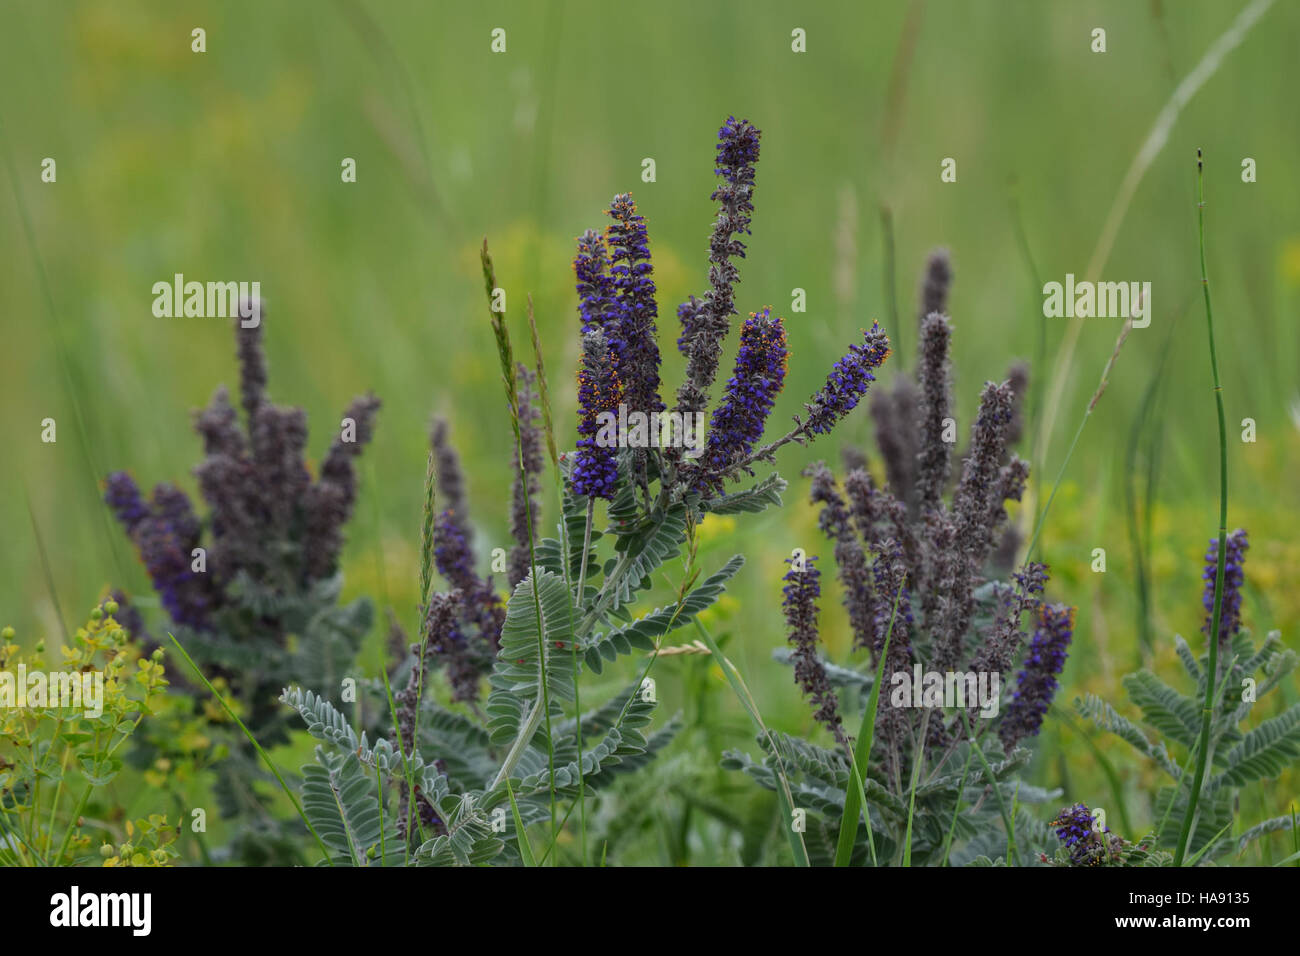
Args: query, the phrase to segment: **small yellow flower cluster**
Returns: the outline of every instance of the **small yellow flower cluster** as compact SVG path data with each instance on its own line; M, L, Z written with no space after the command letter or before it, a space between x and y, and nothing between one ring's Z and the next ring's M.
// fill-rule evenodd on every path
M163 867L171 865L171 861L179 855L174 846L178 830L169 824L162 814L152 814L146 819L141 819L134 822L127 820L125 826L127 841L117 846L107 843L100 847L100 854L104 859L104 867Z

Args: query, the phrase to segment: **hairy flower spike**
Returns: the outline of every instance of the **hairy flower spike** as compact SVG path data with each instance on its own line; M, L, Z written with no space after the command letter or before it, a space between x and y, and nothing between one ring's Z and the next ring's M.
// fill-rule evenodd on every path
M1229 648L1241 625L1242 588L1244 581L1244 555L1250 546L1245 529L1237 529L1226 536L1226 552L1224 581L1220 615L1219 642L1221 652ZM1219 542L1217 538L1211 540L1205 558L1203 604L1206 616L1201 632L1209 636L1213 625L1213 606L1216 580Z
M715 173L725 181L710 196L720 205L710 242L710 290L706 295L703 305L683 332L691 335L685 351L688 357L687 378L677 392L678 409L683 412L698 412L706 409L709 389L716 377L720 354L720 344L730 327L730 317L736 313L733 289L740 275L731 260L745 256L745 243L737 237L749 233L755 172L754 167L759 157L760 131L745 120L737 121L733 116L720 128Z
M1013 396L1007 384L987 383L981 397L979 412L973 428L969 455L965 461L961 479L953 498L953 511L958 531L958 544L968 556L976 570L982 564L992 545L992 534L997 517L1005 514L1001 507L1007 493L1023 487L1024 463L1020 462L1004 476L1000 465L1007 448L1007 431L1012 419Z
M916 432L918 393L915 386L908 375L898 375L891 389L874 391L870 406L870 412L875 424L876 439L884 464L888 487L899 500L909 504L914 500L917 461Z
M579 373L578 413L579 419L577 448L572 475L574 494L611 499L617 478L616 443L607 442L611 428L602 424L602 413L616 414L624 393L615 360L602 331L594 330L583 335L583 366Z
M684 356L689 355L691 345L699 328L700 321L707 315L705 302L692 295L677 308L677 315L682 329L676 343L679 352Z
M814 564L817 559L807 555L803 570L798 570L793 559L786 559L791 568L784 577L785 581L783 607L789 635L789 642L794 645L793 657L795 678L804 692L817 707L813 717L828 729L839 743L846 744L847 740L838 711L838 701L817 651L819 636L817 621L817 600L820 595L819 573Z
M436 566L439 572L460 594L463 607L461 623L477 632L481 644L494 650L499 646L501 628L504 623L504 606L492 587L491 578L480 578L474 567L474 553L453 512L444 509L434 521L434 553Z
M931 252L922 281L919 298L918 322L923 326L928 316L933 313L946 313L948 309L948 299L953 277L949 253L946 249L938 248Z
M258 410L266 400L265 394L268 381L267 364L262 344L264 307L260 300L241 302L240 315L258 316L259 321L250 327L244 327L243 322L237 317L235 327L237 354L240 370L242 404L251 430Z
M645 220L636 211L636 205L630 194L621 194L615 197L608 212L613 221L606 232L612 265L610 271L619 309L618 332L621 348L617 353L619 373L624 385L625 401L630 411L650 413L661 411L665 407L659 396L659 377L660 355L657 341L655 287Z
M344 416L354 423L355 431L347 441L342 433L333 442L322 464L317 482L307 490L304 510L306 530L303 543L305 573L308 578L326 578L336 570L343 543L343 527L350 518L356 498L357 481L353 461L371 439L374 420L381 405L380 400L371 394L353 401Z
M826 383L820 391L814 395L806 406L809 414L804 428L811 434L828 433L836 423L855 408L875 378L871 371L880 366L890 354L888 338L877 322L871 328L865 332L863 344L850 346L849 352L833 366Z
M732 377L728 382L724 398L712 415L701 469L696 480L696 488L720 491L727 477L733 476L739 464L746 460L763 434L768 416L783 385L788 363L785 329L781 318L772 319L768 308L751 315L742 326L739 348Z
M1039 622L1017 679L1017 688L1000 721L999 732L1005 750L1009 753L1022 738L1036 735L1058 688L1057 677L1064 669L1075 621L1075 608L1062 604L1043 604L1039 611Z
M939 313L930 313L922 324L918 376L921 393L917 423L920 435L916 474L916 500L921 513L939 506L949 479L951 460L950 444L944 441L945 420L950 416L951 394L951 380L948 355L951 327L947 319Z
M855 638L855 646L867 646L872 643L875 621L875 604L865 552L852 525L852 515L837 487L833 476L824 463L818 462L804 471L812 478L810 496L812 502L823 505L819 518L819 529L834 541L834 554L844 592L844 603Z
M129 535L149 515L149 510L135 481L124 471L118 471L107 476L105 488L105 501Z
M455 514L462 533L472 544L472 532L469 525L464 476L459 457L449 438L449 425L445 419L436 418L431 428L430 439L434 460L437 495L444 508Z
M623 345L618 338L619 313L614 280L610 273L610 256L604 239L593 230L587 230L578 240L578 251L573 264L577 281L576 290L579 297L579 308L583 333L599 330L604 332L618 352Z

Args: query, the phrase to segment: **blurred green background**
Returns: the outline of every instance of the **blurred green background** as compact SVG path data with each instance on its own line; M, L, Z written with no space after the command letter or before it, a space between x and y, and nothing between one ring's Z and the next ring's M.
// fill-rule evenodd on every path
M770 305L787 319L793 360L769 437L775 436L862 327L879 318L909 367L915 355L916 284L928 249L951 249L959 426L966 433L982 381L1001 378L1013 358L1055 357L1067 322L1043 319L1036 282L1083 275L1129 166L1176 86L1239 14L1240 2L956 3L592 2L403 3L399 2L2 3L0 7L0 113L7 185L0 193L0 284L4 296L0 617L28 637L72 627L110 584L147 599L148 579L99 499L104 474L125 467L145 486L169 478L191 491L200 445L188 422L219 383L237 384L232 332L224 320L153 317L151 284L162 279L261 280L273 400L307 409L316 464L351 396L372 388L384 401L345 555L348 594L366 593L411 620L428 420L445 413L466 464L481 548L507 547L511 444L476 255L489 237L518 350L526 351L525 296L533 296L563 440L571 442L578 324L571 263L574 236L602 225L610 196L631 189L649 223L668 388L680 381L675 305L706 290L715 131L733 113L763 129L753 228L736 303L743 314ZM1128 204L1101 278L1152 282L1152 325L1131 335L1070 467L1041 542L1055 598L1079 605L1079 625L1061 700L1090 689L1119 702L1118 676L1137 662L1138 604L1125 494L1159 464L1150 573L1158 670L1170 662L1175 631L1199 646L1201 558L1217 518L1217 444L1196 247L1194 149L1207 154L1209 256L1230 439L1233 525L1251 529L1245 621L1258 633L1277 627L1294 647L1300 570L1300 384L1300 195L1294 175L1300 140L1294 64L1300 5L1278 2L1187 103ZM837 461L839 442L872 447L865 407L824 445L784 448L778 466L792 482L786 508L751 521L705 523L706 569L740 549L751 559L715 616L773 724L794 731L811 723L787 670L769 659L782 641L779 577L790 548L824 551L798 470L817 457ZM1040 471L1049 487L1116 338L1116 320L1088 319L1068 360L1060 413ZM1100 785L1085 749L1053 729L1038 773L1086 801ZM845 660L849 637L833 596L822 610L831 655ZM1163 354L1163 374L1135 448L1128 447ZM1056 771L1055 743L1070 746L1073 782ZM725 723L744 742L743 714L728 700ZM57 159L57 184L40 182L42 158ZM1244 417L1257 421L1257 443L1237 441ZM940 182L942 158L957 159L957 183ZM342 158L357 160L358 182L340 182ZM41 443L43 418L57 419L58 443ZM793 288L807 290L807 313L790 313ZM1107 573L1088 570L1095 547L1107 549ZM206 29L207 53L190 52L193 28ZM1257 161L1258 182L1241 182L1242 158ZM1107 30L1107 53L1090 51L1093 28ZM506 53L490 52L491 30L506 29ZM892 262L882 226L882 208L893 216ZM806 30L807 53L791 52L793 28ZM657 182L640 180L645 157L655 159ZM1047 387L1051 364L1033 370L1035 389ZM663 680L686 659L663 659Z

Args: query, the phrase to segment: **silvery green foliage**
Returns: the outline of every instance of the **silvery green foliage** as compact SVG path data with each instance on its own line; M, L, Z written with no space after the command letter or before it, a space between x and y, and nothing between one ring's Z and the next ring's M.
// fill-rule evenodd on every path
M1009 851L992 785L977 758L972 757L968 740L955 745L942 766L923 776L917 786L912 816L911 863L917 866L942 864L950 827L953 833L949 865L969 865L982 856L1005 860ZM812 866L830 866L834 860L846 795L851 782L851 765L843 749L821 747L799 737L774 732L772 744L760 737L763 756L758 762L744 752L726 751L722 764L725 769L743 771L766 789L775 790L779 784L778 767L789 781L794 806L806 810L804 840ZM1005 757L996 736L985 734L976 739L1008 808L1015 801L1022 809L1015 817L1016 845L1023 863L1040 862L1040 854L1056 847L1050 830L1023 807L1051 801L1061 794L1019 782L1016 774L1029 762L1030 752L1022 747ZM902 791L874 764L864 782L878 864L892 865L898 862L906 839L910 792L905 785ZM860 823L854 843L852 866L871 866L872 860L867 828ZM840 686L860 682L857 676ZM843 675L831 672L832 681Z
M1248 730L1242 726L1265 695L1274 690L1297 665L1297 653L1283 646L1278 632L1270 632L1257 649L1247 630L1235 635L1226 665L1221 659L1210 736L1210 762L1198 807L1196 826L1188 844L1188 857L1212 860L1243 850L1259 836L1293 827L1291 816L1274 817L1234 836L1233 824L1242 788L1277 776L1300 760L1300 703ZM1122 681L1131 700L1140 710L1143 722L1157 732L1154 739L1104 701L1092 694L1075 701L1078 711L1102 729L1120 737L1141 756L1154 762L1173 783L1159 789L1152 808L1158 846L1173 848L1177 843L1193 777L1191 756L1181 765L1174 759L1175 746L1192 755L1199 739L1209 654L1195 655L1181 636L1175 636L1175 646L1184 670L1197 687L1193 696L1178 691L1146 669L1126 675Z
M774 476L739 494L704 501L678 486L644 502L631 478L632 454L619 457L619 480L604 529L593 526L585 562L583 556L588 500L570 493L564 497L563 536L536 542L535 565L509 596L483 715L439 704L434 670L427 671L419 708L417 746L399 747L393 733L374 740L337 707L311 690L294 686L281 694L321 744L303 773L302 808L336 865L469 865L520 862L521 854L510 802L512 794L525 826L549 820L551 797L564 802L601 793L615 778L644 768L680 729L677 716L656 720L656 699L636 682L597 706L577 714L573 702L584 671L599 673L622 657L635 655L642 675L659 638L687 625L716 601L744 561L738 554L712 573L689 577L681 593L662 606L633 610L654 579L677 572L693 524L707 511L754 512L779 503L783 482ZM393 675L401 681L417 664L413 656ZM404 812L411 815L411 841L403 840ZM652 454L648 471L654 482L659 469Z

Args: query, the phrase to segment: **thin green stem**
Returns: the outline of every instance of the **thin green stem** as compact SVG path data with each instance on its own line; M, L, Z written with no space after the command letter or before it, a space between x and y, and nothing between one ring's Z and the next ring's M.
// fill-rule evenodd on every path
M178 640L170 632L168 636L186 661L205 686L247 738L273 774L323 854L327 863L332 866L333 861L328 850L309 820L296 796L286 783L275 764L221 694L212 685ZM82 801L83 807L89 794L89 787ZM74 817L80 814L80 806Z
M1218 649L1225 575L1228 495L1227 462L1227 435L1225 413L1215 345L1214 328L1206 262L1204 216L1204 181L1202 153L1199 149L1197 155L1198 234L1201 277L1206 315L1210 357L1219 433L1220 487L1219 530L1212 623L1208 637L1208 670L1196 767L1175 855L1174 866L1183 865L1204 778L1210 747L1210 734L1218 660Z

